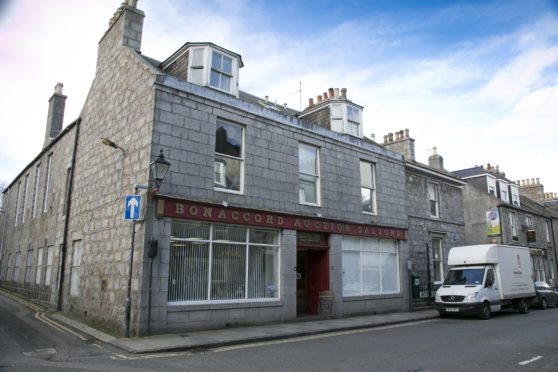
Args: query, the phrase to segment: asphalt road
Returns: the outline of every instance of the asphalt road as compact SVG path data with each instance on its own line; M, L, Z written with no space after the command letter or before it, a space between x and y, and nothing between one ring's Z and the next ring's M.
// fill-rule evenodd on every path
M403 372L506 371L558 371L558 309L534 310L524 315L512 311L496 314L488 321L473 319L443 319L372 329L342 332L299 338L197 351L140 355L131 355L48 322L37 309L31 309L0 294L0 371L106 371L362 371Z

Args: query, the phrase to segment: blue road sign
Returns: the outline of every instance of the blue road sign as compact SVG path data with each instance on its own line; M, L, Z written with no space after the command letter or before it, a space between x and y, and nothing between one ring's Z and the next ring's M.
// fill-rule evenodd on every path
M140 213L142 197L139 195L126 195L125 206L124 220L138 220L140 217Z

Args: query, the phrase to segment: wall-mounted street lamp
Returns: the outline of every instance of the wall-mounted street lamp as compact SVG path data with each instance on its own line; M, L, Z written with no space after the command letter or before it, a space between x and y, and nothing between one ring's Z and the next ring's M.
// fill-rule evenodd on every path
M159 154L154 161L151 162L150 165L151 170L153 179L155 184L155 188L154 191L158 191L161 183L162 183L171 164L165 159L163 154L163 150L161 149Z
M140 189L144 189L151 195L159 191L159 188L165 177L170 167L171 163L164 158L163 151L161 148L159 155L150 164L150 166L154 187L150 187L149 185L142 185L138 184L134 185L134 194L137 195ZM133 260L135 240L135 225L136 221L132 220L131 231L132 229L129 271L127 287L127 295L125 307L124 336L129 338L129 333L131 317L131 294L133 267ZM148 254L151 259L149 285L148 326L148 333L150 333L151 292L152 271L153 259L156 255L157 243L154 239L149 240ZM149 199L146 203L150 203Z
M119 149L122 153L123 156L125 156L125 150L114 142L109 139L105 137L102 137L101 140L102 144L109 146L115 149Z

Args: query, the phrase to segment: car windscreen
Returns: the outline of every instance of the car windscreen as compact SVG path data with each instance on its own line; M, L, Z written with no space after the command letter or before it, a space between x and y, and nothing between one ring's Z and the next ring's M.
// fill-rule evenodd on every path
M482 284L484 276L484 268L464 268L462 269L453 269L449 271L443 284L446 285L478 285Z

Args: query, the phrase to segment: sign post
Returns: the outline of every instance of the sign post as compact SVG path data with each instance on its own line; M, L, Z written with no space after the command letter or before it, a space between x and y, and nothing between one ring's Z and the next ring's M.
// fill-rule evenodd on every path
M124 220L130 220L135 221L140 219L140 213L142 201L142 195L127 195L125 201L125 207Z

